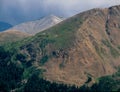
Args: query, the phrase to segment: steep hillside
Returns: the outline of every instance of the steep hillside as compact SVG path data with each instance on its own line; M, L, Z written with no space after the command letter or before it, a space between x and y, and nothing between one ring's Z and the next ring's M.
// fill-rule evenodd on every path
M3 58L4 61L6 61L6 66L8 66L12 64L19 67L20 71L22 71L22 73L21 77L17 76L18 81L16 82L18 83L17 88L21 88L19 90L27 86L28 88L31 87L27 85L34 83L34 82L30 80L35 80L34 75L38 75L38 77L48 81L53 82L68 84L74 85L81 86L85 84L89 86L90 86L96 82L98 78L106 75L110 75L116 72L120 64L120 43L118 39L120 39L119 33L120 31L119 25L120 15L119 17L120 11L120 6L109 7L111 8L101 9L93 9L76 15L68 19L63 21L56 25L52 27L51 28L39 33L34 36L15 43L4 45L4 47L5 51L1 51L1 53L7 52L11 53L7 56L5 54L6 59ZM15 85L12 89L18 90ZM34 85L32 87L37 87L39 86ZM114 78L119 78L119 76L118 76ZM102 79L100 79L101 83ZM40 80L38 81L42 81L44 80ZM22 88L21 87L20 85L22 85ZM40 91L38 87L38 89L39 90L35 89ZM15 70L18 71L17 69Z
M4 31L12 27L12 25L4 22L0 22L0 32Z
M116 69L114 68L116 67L120 64L119 59L120 61L119 57L120 53L118 48L116 48L120 45L114 45L111 41L110 36L113 37L113 36L108 34L107 29L111 27L106 25L110 25L107 21L109 20L110 22L111 18L108 19L108 14L110 15L109 11L112 8L108 9L94 9L75 16L67 20L62 22L54 27L36 35L31 42L21 47L21 52L22 54L26 54L30 60L35 62L33 64L39 65L40 62L45 63L44 67L46 71L44 74L44 77L49 80L52 81L60 82L64 83L71 84L81 85L85 83L88 77L91 77L93 80L98 77L105 75L114 73ZM118 16L116 13L116 17ZM114 30L112 30L113 32L114 34ZM113 42L115 41L117 40L113 40Z
M12 30L17 30L31 34L35 34L49 28L55 25L56 24L57 24L62 21L62 19L53 15L51 15L49 16L43 17L42 19L28 22L20 24L12 28Z

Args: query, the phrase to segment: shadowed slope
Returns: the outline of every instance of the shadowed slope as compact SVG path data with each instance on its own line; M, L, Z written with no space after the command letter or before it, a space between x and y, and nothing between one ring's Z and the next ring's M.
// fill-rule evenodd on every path
M4 31L12 27L12 25L4 22L0 22L0 32Z

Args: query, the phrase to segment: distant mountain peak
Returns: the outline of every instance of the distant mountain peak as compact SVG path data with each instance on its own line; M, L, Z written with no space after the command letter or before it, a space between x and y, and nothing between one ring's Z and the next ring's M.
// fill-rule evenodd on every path
M52 14L48 16L47 16L40 20L44 20L43 19L47 21L50 20L48 21L55 22L55 24L61 22L62 20L62 19Z
M57 24L62 21L62 19L52 14L51 15L43 17L43 18L38 20L26 22L15 26L15 27L12 28L12 30L17 30L31 34L35 34L42 31L47 29Z

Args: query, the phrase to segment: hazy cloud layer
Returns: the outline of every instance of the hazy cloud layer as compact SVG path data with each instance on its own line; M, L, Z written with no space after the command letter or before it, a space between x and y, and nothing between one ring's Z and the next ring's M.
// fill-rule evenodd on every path
M104 7L113 6L111 5L116 5L120 4L120 0L0 0L0 19L1 21L5 21L9 22L13 24L19 23L24 21L37 19L43 16L51 14L55 14L56 15L68 17L78 13L92 8Z

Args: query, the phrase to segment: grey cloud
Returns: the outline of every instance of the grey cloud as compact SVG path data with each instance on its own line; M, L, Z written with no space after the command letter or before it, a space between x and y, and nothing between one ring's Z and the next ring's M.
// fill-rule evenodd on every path
M68 17L83 11L93 8L100 7L100 8L102 7L106 7L118 4L120 4L120 0L0 0L0 19L1 21L5 21L9 22L13 24L15 24L26 21L30 20L34 20L46 15L53 14L60 16Z

